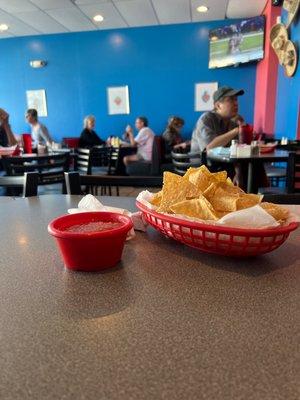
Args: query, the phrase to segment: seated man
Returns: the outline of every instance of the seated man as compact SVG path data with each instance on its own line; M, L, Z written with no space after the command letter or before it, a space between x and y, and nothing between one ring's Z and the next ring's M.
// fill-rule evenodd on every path
M26 113L26 119L29 124L30 124L31 128L31 132L33 143L33 147L37 147L37 145L47 145L47 144L52 142L52 140L48 130L46 126L39 122L37 110L33 109L28 109Z
M1 109L0 110L0 146L6 147L15 145L17 144L17 140L15 138L13 132L12 134L11 128L9 122L9 115L5 110Z
M213 94L214 106L214 110L205 113L200 117L192 134L191 147L191 152L202 152L204 149L209 150L215 147L226 146L230 145L231 141L237 138L241 130L241 123L239 119L236 123L232 119L238 115L238 102L237 97L244 94L244 90L235 90L229 87L225 86L220 88Z
M143 160L147 161L151 161L152 157L152 150L154 137L154 133L148 126L148 121L146 117L138 117L135 122L135 126L138 131L137 135L134 139L133 133L133 129L128 125L126 132L131 146L137 146L137 153L132 155L128 155L123 158L123 161L126 166L131 162Z
M218 147L228 147L233 139L238 139L242 131L243 119L238 113L238 101L237 97L244 94L244 90L235 90L226 86L222 86L213 94L214 106L214 110L206 112L200 117L192 134L191 147L191 153L197 152L201 153L204 149L209 150ZM227 163L225 164L220 164L220 169L225 169L237 185L243 187L245 182L244 183L243 177L244 173L239 165L237 164L233 167Z

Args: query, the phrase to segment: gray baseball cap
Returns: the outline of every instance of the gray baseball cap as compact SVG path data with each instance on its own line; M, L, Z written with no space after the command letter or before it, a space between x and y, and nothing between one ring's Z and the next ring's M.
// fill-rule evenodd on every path
M240 89L241 90L236 90L230 87L226 86L222 86L215 91L213 95L213 101L215 102L220 100L225 97L239 96L244 94L244 90Z

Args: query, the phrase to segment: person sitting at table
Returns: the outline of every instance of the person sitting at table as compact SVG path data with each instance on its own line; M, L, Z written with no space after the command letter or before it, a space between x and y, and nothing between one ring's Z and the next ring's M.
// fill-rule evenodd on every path
M137 147L137 153L132 155L128 155L123 158L123 161L126 166L130 163L141 160L151 161L152 157L152 150L155 133L148 127L148 118L141 116L136 119L135 123L135 127L138 132L137 136L134 138L133 134L133 130L131 126L127 126L126 130L129 141L131 146Z
M26 113L26 119L28 123L29 123L31 127L32 145L33 147L37 147L39 145L47 145L48 143L52 143L53 141L46 126L38 121L38 113L36 109L28 109Z
M82 132L81 133L79 141L79 147L82 148L91 148L95 146L100 146L105 144L105 140L104 142L97 134L94 129L95 127L96 120L94 116L93 115L89 115L84 118L84 128Z
M7 147L12 146L17 144L17 140L12 132L9 122L9 114L4 110L0 108L0 146L5 147Z
M168 159L170 156L170 154L174 147L183 142L183 140L181 134L181 130L184 125L184 121L181 117L173 116L169 118L168 123L166 129L162 135L163 140L164 138L165 150L165 155Z
M232 120L238 115L238 96L243 95L245 90L236 90L227 86L222 86L213 94L214 110L206 112L198 119L196 126L192 134L191 147L191 152L202 152L204 149L209 150L215 147L225 147L229 145L233 139L236 139L241 131L242 122L240 118L236 122Z

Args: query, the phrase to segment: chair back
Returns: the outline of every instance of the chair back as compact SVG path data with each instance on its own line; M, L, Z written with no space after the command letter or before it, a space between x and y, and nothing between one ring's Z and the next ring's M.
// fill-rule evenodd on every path
M300 152L290 152L289 155L287 171L287 192L290 193L300 193Z
M75 160L75 164L74 169L78 171L83 174L91 174L91 165L92 167L91 160L91 151L90 149L78 148L76 151L77 156Z
M24 157L2 157L3 165L7 176L21 176L28 172L38 172L39 176L39 184L42 185L58 183L64 182L64 172L69 171L69 153L61 153L57 154L39 155L34 154Z
M91 159L92 167L106 167L107 169L107 174L111 166L111 159L113 147L106 147L96 146L91 149Z
M193 167L198 167L204 164L206 165L206 154L204 151L200 156L199 153L177 153L173 151L171 152L173 167L174 165L174 172L175 172L181 175L184 175L188 168Z
M11 195L15 196L15 192L9 193L10 190L17 188L23 188L23 197L37 196L38 186L38 177L39 177L37 172L27 172L22 176L0 176L0 186L8 189L8 194L6 195Z
M70 172L65 174L67 193L70 194L82 194L81 186L85 186L91 189L97 187L109 187L107 188L123 186L153 188L162 188L163 176L127 176L105 175L81 175L77 172ZM117 195L119 193L117 190Z

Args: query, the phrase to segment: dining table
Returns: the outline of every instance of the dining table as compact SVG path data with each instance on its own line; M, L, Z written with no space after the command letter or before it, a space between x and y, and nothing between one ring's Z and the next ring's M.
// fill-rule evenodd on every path
M293 232L285 243L275 251L258 257L239 259L203 253L164 236L151 227L144 232L136 232L136 236L125 244L122 259L116 267L99 273L72 272L65 269L54 239L47 233L47 226L50 221L77 206L82 196L45 195L39 197L23 198L1 197L0 286L1 290L0 311L0 398L4 400L166 400L295 400L300 398L299 377L300 373L299 352L300 312L300 229ZM128 197L103 197L99 199L103 204L136 211L135 199ZM300 206L293 206L294 212L300 213Z
M207 152L207 159L214 162L229 163L239 163L247 165L247 193L257 193L258 189L257 177L254 172L256 167L260 164L261 165L268 163L279 162L283 162L287 163L289 155L289 152L284 150L276 150L272 152L268 153L261 153L253 155L246 157L242 157L230 156L230 149L226 148L219 150L219 147L216 152L214 149Z

